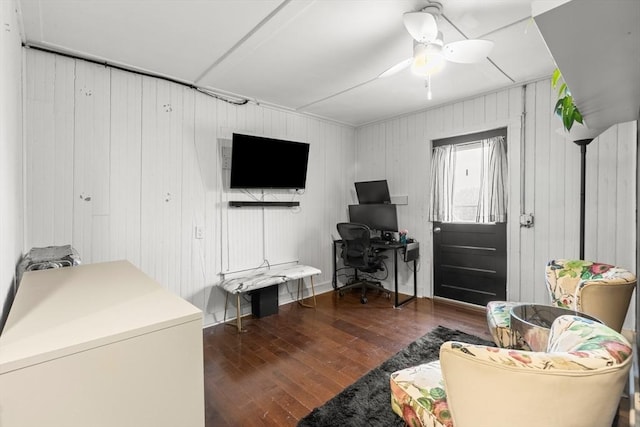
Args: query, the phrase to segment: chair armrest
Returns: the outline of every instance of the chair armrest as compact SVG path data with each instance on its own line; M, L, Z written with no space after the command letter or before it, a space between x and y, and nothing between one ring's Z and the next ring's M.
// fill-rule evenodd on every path
M552 324L549 337L548 351L554 353L563 353L577 356L583 359L596 360L602 364L609 365L621 364L632 357L632 346L624 336L605 325L595 321L577 316L565 315L557 318Z
M522 350L501 348L450 341L443 344L440 350L440 356L443 357L443 353L450 353L466 358L475 363L483 363L507 369L562 371L581 371L605 368L611 366L611 358L605 359L598 357L586 357L595 353L579 352L538 352Z

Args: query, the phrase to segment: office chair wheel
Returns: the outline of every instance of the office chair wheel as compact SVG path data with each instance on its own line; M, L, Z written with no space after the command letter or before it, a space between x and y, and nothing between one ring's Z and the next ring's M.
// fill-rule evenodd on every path
M368 300L366 297L361 297L360 303L361 302L363 304L367 304Z
M339 296L342 297L344 296L344 291L342 290L339 291Z

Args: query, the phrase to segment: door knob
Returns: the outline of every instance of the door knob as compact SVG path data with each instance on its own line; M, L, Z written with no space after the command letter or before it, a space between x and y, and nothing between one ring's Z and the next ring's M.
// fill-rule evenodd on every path
M433 229L433 233L439 233L441 232L441 228L440 227L436 227Z

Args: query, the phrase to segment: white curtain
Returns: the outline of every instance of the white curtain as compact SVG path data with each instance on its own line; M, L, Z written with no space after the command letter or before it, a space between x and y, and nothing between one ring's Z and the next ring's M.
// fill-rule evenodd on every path
M456 145L445 145L445 146L434 147L432 160L431 179L431 199L429 217L429 221L447 222L453 220L453 199Z
M492 137L481 141L483 157L481 172L481 183L476 222L506 222L507 217L507 196L506 192L507 180L507 162L505 142L503 136Z

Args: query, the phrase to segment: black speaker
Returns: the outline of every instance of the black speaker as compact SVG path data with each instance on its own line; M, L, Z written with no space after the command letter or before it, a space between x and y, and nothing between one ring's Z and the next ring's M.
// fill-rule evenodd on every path
M250 292L251 298L252 314L259 318L278 313L278 285L273 285Z

